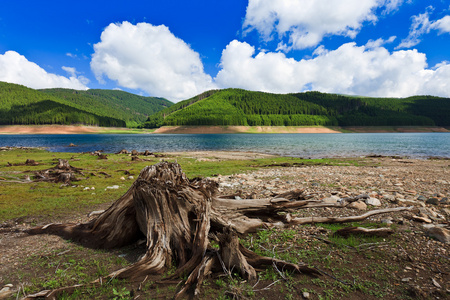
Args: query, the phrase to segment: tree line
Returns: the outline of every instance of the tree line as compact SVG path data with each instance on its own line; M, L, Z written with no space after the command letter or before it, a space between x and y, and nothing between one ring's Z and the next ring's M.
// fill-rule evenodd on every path
M151 116L147 120L141 127L154 128L164 126L187 125L238 125L261 126L311 126L316 125L333 126L450 126L450 99L428 96L420 96L405 98L380 98L358 97L316 92L310 92L290 94L278 94L248 91L240 89L226 89L213 91L178 103Z

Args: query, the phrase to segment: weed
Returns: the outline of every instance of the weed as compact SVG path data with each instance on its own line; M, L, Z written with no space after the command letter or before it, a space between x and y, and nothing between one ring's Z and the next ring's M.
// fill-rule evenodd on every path
M125 299L129 299L131 295L130 291L128 290L126 290L128 289L124 287L120 290L116 290L114 287L112 292L114 296L113 298L114 300Z

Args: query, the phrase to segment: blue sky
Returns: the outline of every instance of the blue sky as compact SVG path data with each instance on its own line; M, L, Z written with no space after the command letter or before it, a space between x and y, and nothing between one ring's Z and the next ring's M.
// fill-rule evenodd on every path
M450 2L441 0L424 1L412 0L268 0L189 1L167 0L61 1L1 0L0 5L0 81L22 84L34 88L64 87L78 89L98 88L120 89L138 94L164 97L175 102L195 95L209 89L234 87L268 92L285 93L313 90L354 95L401 97L422 94L450 97Z

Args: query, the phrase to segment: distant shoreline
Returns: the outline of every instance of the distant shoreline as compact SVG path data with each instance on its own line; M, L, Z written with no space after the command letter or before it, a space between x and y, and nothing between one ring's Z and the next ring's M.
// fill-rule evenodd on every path
M236 133L260 133L258 134L271 133L378 133L401 132L405 133L422 132L450 132L450 128L423 126L363 126L341 127L305 126L165 126L155 130L106 127L71 125L7 125L5 126L0 126L0 134L85 134L131 133L176 134L213 134Z

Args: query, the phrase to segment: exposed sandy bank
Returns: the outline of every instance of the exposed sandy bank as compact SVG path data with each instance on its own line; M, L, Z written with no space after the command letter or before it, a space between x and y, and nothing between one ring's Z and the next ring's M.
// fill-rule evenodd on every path
M367 133L382 133L397 132L404 133L425 132L450 132L450 130L446 128L442 127L436 127L414 126L405 126L401 127L391 126L352 126L348 127L341 127L344 132Z
M74 134L87 133L91 133L100 132L100 128L84 126L52 125L38 125L32 126L20 125L15 126L0 126L0 134Z
M136 130L127 128L104 127L88 126L62 125L13 125L11 126L0 126L0 134L75 134L98 133L127 133ZM142 131L142 133L148 133L148 131Z
M185 134L199 134L212 133L216 134L225 133L339 133L339 131L334 130L324 127L305 127L283 126L215 126L165 126L157 129L154 133L162 133Z

